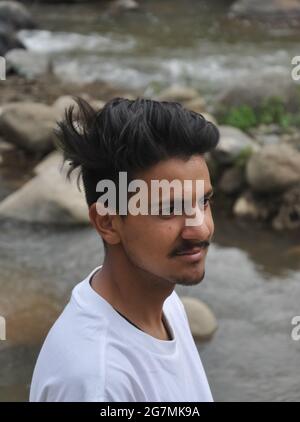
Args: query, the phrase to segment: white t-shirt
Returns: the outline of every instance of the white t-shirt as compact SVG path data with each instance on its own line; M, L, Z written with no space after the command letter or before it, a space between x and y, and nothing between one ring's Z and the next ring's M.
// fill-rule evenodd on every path
M172 336L172 340L159 340L137 328L120 315L106 300L93 290L90 284L91 277L101 267L97 267L81 282L75 286L69 302L49 332L38 357L33 376L30 393L30 401L54 401L63 402L67 401L112 402L179 402L192 402L213 401L212 396L202 364L189 327L187 318L183 305L175 291L165 300L163 307L164 319Z

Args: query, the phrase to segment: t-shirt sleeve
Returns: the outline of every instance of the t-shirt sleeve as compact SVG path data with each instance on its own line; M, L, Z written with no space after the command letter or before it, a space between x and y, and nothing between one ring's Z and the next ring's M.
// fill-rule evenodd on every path
M132 402L145 401L145 398L142 391L143 391L135 377L133 373L131 374L120 367L116 367L112 368L109 368L107 374L107 380L103 394L100 401L113 402Z

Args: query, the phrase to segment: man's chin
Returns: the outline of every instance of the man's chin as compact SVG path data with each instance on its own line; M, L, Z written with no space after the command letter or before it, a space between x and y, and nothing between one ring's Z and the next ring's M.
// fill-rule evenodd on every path
M187 277L180 277L182 278L176 277L174 280L175 284L187 286L193 286L198 284L204 279L205 275L205 271L204 271L201 276Z

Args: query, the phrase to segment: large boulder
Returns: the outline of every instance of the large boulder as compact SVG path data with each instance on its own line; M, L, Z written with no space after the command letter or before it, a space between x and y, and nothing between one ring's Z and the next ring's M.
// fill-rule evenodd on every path
M29 292L24 289L24 293L20 302L20 295L12 295L6 296L5 300L0 300L1 311L5 317L6 327L6 338L7 346L26 345L35 345L40 343L42 339L46 336L52 324L56 319L61 311L61 308L55 300L45 293L35 292Z
M27 51L26 49L11 49L5 56L8 70L10 74L12 73L26 78L27 79L34 79L51 71L51 61L49 57L45 54Z
M261 18L265 19L272 18L279 18L283 19L285 18L300 17L300 4L299 0L263 0L265 1L257 0L238 0L230 7L230 15L234 17L238 17L250 19L253 18Z
M272 224L273 228L277 230L290 229L300 229L300 182L299 185L295 186L291 188L286 192L284 194L282 198L282 202L277 216L273 219Z
M196 341L204 341L211 338L217 328L217 321L213 313L207 305L198 299L190 297L182 297L181 299L184 306L188 319L191 331L193 336Z
M246 178L253 191L263 193L282 192L294 185L300 183L300 153L289 145L281 144L279 145L267 145L263 147L256 153L252 155L247 164L246 169Z
M73 106L74 110L78 110L78 106L75 100L72 96L68 95L65 95L58 97L52 105L52 106L56 113L58 118L61 119L64 117L65 111L67 109L71 106Z
M219 142L216 148L212 151L212 155L218 163L226 165L235 163L238 160L251 155L255 151L259 148L254 140L240 130L234 127L219 125L220 138Z
M23 29L32 29L36 27L36 25L30 13L24 5L16 1L0 1L0 23L4 23L9 25L16 30Z
M38 103L24 102L26 103L11 103L4 106L0 109L0 134L5 140L21 147L31 152L40 153L44 153L53 149L53 141L55 140L55 136L53 130L55 128L57 115L54 109L46 105Z
M71 182L66 179L66 170L62 168L62 157L60 153L54 152L41 163L38 166L35 170L36 176L28 182L21 188L4 199L0 204L0 216L34 223L57 224L89 224L89 219L87 206L85 202L83 191L79 191L74 180Z
M190 87L187 87L174 84L159 93L157 99L161 101L174 101L186 103L190 101L194 100L199 97L199 92L194 89Z
M261 110L261 107L266 107L271 108L275 106L279 99L286 112L298 113L300 102L300 87L290 78L275 73L266 75L262 74L256 74L255 77L241 83L236 83L223 88L216 98L214 108L214 112L217 116L226 114L232 107L237 108L246 105L257 111ZM275 86L277 90L273 90Z
M58 97L52 105L52 106L56 113L59 120L63 118L65 114L65 110L69 108L71 106L73 106L75 111L78 110L78 106L75 100L75 97L73 97L69 95L64 95L59 97ZM94 109L98 111L102 109L106 103L101 100L97 100L91 99L88 95L84 94L81 94L80 97L86 100Z
M0 21L0 56L4 57L9 50L13 49L18 48L18 49L25 48L21 41L18 39L16 34L11 26L7 24L5 24Z
M238 166L234 167L236 166L225 169L220 179L218 184L218 188L223 192L229 195L234 195L242 191L242 190L245 185L245 177L244 170L240 167Z
M278 211L281 201L280 195L265 196L260 196L254 195L252 191L247 190L235 201L233 208L233 212L236 217L241 218L254 219L261 220L270 221L273 217Z
M188 101L184 102L184 107L194 112L203 114L204 111L205 113L206 107L206 103L203 97L198 96L200 97L195 97L195 98ZM213 117L210 121L214 122L214 121Z

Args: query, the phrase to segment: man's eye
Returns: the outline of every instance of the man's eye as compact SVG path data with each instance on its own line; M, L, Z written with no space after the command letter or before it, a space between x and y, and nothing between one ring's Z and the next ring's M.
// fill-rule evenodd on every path
M183 209L183 205L182 200L177 200L179 201L175 201L170 204L166 204L161 210L160 214L167 215L182 215Z
M212 205L213 201L212 197L207 197L203 199L202 199L199 201L201 206L203 206L205 209L209 204Z

